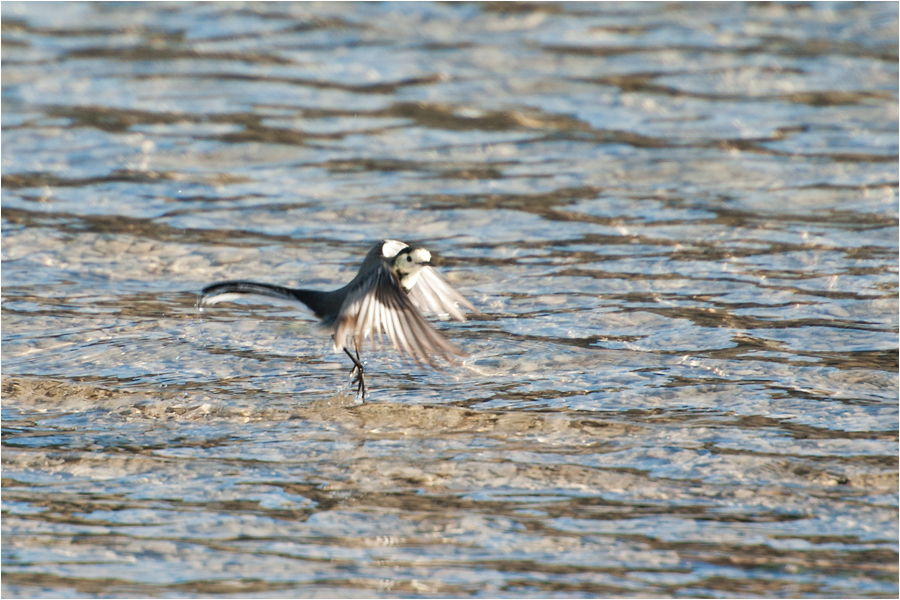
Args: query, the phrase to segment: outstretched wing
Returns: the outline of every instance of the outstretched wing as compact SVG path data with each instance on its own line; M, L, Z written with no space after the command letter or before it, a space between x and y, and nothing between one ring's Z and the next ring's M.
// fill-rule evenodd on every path
M402 354L408 355L419 364L425 363L436 368L432 355L437 355L451 362L456 362L451 355L466 356L463 352L444 338L428 324L399 283L396 276L382 263L349 291L334 323L334 346L336 350L349 347L349 338L353 338L353 343L357 351L361 350L365 339L386 334L396 349Z
M465 317L460 309L460 305L474 313L480 313L470 302L452 287L446 279L430 266L425 266L419 274L416 284L409 290L409 299L423 311L433 313L440 316L447 315L458 321L465 321Z

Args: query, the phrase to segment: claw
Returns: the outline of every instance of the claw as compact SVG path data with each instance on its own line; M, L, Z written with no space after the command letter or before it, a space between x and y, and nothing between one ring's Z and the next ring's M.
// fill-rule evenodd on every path
M357 383L357 396L362 398L363 402L365 399L367 391L364 378L364 369L357 349L355 352L355 357L346 347L343 348L345 352L354 364L353 368L351 370L350 375L356 374L353 380L353 383Z

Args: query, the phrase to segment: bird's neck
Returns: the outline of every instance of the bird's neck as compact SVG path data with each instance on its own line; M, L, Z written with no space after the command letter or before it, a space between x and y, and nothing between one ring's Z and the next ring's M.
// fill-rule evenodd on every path
M412 272L403 273L395 271L395 273L402 288L408 293L416 284L422 269L417 269Z

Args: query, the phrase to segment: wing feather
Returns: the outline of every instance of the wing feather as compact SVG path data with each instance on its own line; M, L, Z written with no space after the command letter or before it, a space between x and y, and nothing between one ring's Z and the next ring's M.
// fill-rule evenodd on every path
M468 308L472 305L435 274L418 282L416 287L425 282L420 295L407 294L385 264L380 264L349 291L333 325L334 346L336 350L352 346L361 351L365 339L379 337L384 333L401 356L407 356L420 365L425 363L436 368L432 355L437 355L451 362L456 362L451 355L466 356L463 352L440 335L424 318L418 309L423 308L432 312L445 313L464 321L461 311L453 302L460 302ZM448 297L442 286L452 291ZM451 299L444 301L442 294ZM422 273L431 269L427 266Z
M460 305L474 313L480 312L471 303L450 285L443 276L430 266L426 266L422 270L415 284L409 292L410 298L421 310L439 315L448 315L457 321L465 321L465 317L460 309Z

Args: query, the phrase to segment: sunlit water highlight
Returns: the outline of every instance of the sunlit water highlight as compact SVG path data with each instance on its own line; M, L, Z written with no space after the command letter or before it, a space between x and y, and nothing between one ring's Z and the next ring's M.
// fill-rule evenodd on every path
M754 596L897 597L898 295L897 3L827 4L131 4L3 2L2 142L3 596ZM484 313L464 323L435 323L442 333L470 354L464 366L428 372L400 362L392 352L366 354L372 397L362 405L350 393L349 363L300 307L252 299L196 311L197 291L212 281L243 278L327 290L349 281L370 244L386 236L429 247L444 274Z

